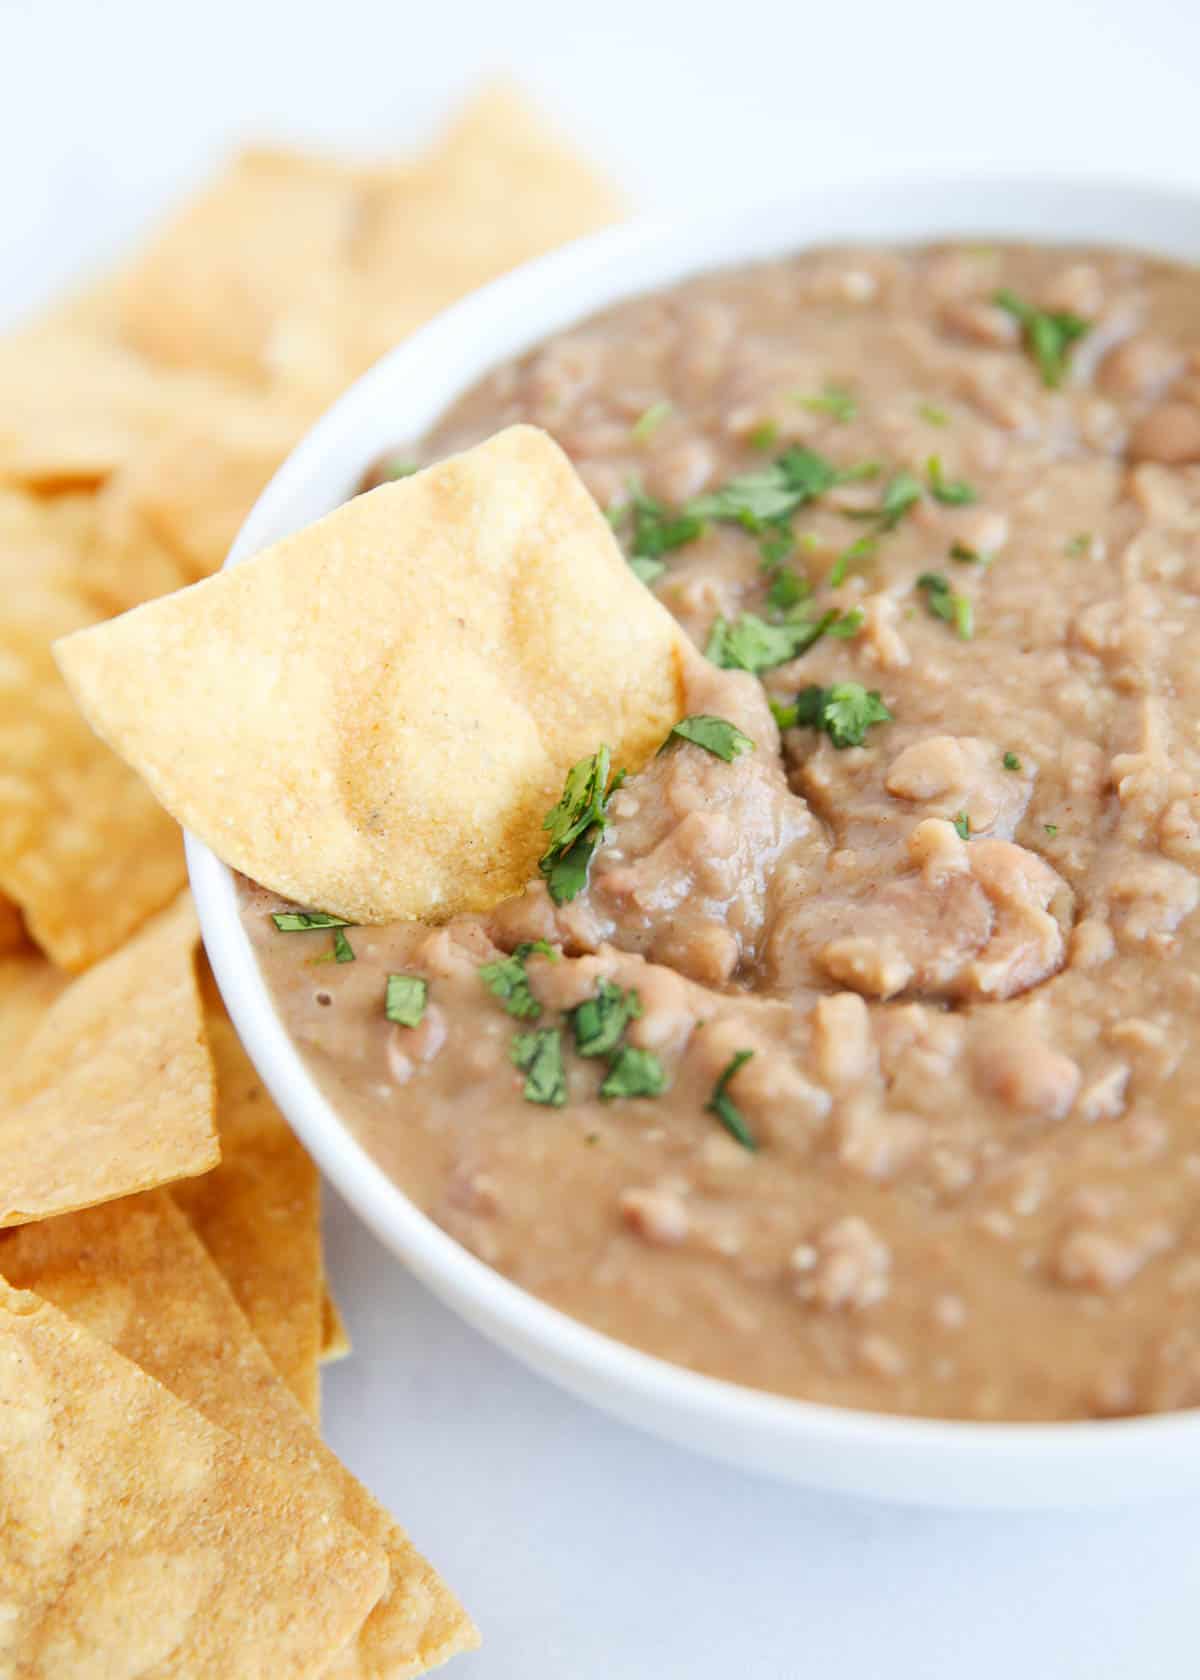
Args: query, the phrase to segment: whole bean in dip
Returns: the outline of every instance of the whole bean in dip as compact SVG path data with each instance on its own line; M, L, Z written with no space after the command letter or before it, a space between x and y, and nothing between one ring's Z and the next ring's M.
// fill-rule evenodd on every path
M354 962L330 962L327 933L281 934L270 917L293 906L246 882L243 915L283 1015L320 1081L373 1155L446 1230L523 1286L601 1330L700 1371L790 1395L871 1409L981 1419L1103 1416L1200 1405L1200 941L1199 894L1200 275L1122 251L961 245L909 250L830 250L698 279L587 321L491 374L404 461L435 461L517 420L549 430L608 514L637 576L688 632L683 722L634 776L593 741L548 820L543 868L519 896L446 923L353 928ZM389 976L406 976L407 1009L384 1010Z

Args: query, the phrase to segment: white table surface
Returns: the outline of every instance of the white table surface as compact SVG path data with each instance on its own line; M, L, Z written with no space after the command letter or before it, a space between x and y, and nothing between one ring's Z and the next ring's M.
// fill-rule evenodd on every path
M501 0L434 5L213 0L187 7L164 0L0 0L0 158L4 203L0 319L13 319L61 282L107 256L238 136L289 137L382 149L417 138L456 92L488 69L513 69L646 206L699 205L900 167L976 169L1039 164L1199 181L1200 8L1191 0L892 0L742 5L613 0L587 10L566 0ZM1183 1503L1084 1516L937 1516L807 1494L712 1466L599 1417L513 1364L431 1300L331 1194L328 1213L329 1269L356 1343L354 1358L326 1375L326 1431L333 1446L394 1510L462 1592L486 1632L486 1649L453 1670L476 1680L876 1680L1181 1680L1198 1672L1200 1507Z

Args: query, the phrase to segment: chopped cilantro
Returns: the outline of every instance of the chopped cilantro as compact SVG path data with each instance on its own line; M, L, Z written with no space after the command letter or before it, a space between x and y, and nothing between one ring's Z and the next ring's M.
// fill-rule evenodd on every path
M959 812L953 820L953 825L956 832L962 840L967 841L970 837L971 830L968 815L964 812Z
M986 566L990 563L992 556L989 552L976 549L956 539L951 545L949 552L950 558L963 563L977 564L981 566Z
M744 1049L735 1053L718 1078L712 1096L706 1106L706 1111L714 1114L729 1133L746 1149L753 1152L758 1150L759 1146L744 1117L728 1093L729 1085L739 1071L754 1055L754 1050Z
M753 750L754 742L738 728L726 719L706 714L695 714L685 718L675 725L660 751L664 751L674 737L693 743L728 763L744 753Z
M1069 557L1078 558L1090 555L1093 539L1092 532L1079 532L1065 544L1064 551Z
M341 926L333 929L333 941L332 950L333 960L339 964L356 961L354 950Z
M1017 754L1009 750L1004 753L1002 762L1005 769L1012 772L1019 772L1022 768L1021 761Z
M902 470L893 475L885 489L878 508L848 510L849 517L876 521L879 532L891 532L922 498L923 489L919 480L910 471Z
M631 428L631 436L635 442L642 443L649 440L673 411L674 405L668 400L663 399L649 406L640 416Z
M1037 364L1044 387L1053 388L1060 386L1067 371L1073 345L1091 329L1092 323L1069 311L1049 312L1040 310L1006 287L994 293L992 302L1014 318L1021 326L1026 347Z
M852 394L834 383L826 383L822 394L797 397L800 406L811 412L828 414L837 424L846 423L853 419L857 412L857 403Z
M932 455L928 458L926 469L930 493L942 505L957 506L968 505L977 501L977 493L971 485L962 480L946 480L940 456Z
M399 973L389 973L386 978L385 1001L385 1015L388 1020L404 1027L415 1028L423 1019L427 998L427 981L422 977Z
M880 460L868 460L838 471L837 483L842 484L871 481L878 478L883 469Z
M634 486L631 490L630 506L633 513L633 529L631 555L635 558L654 560L697 539L704 531L703 520L688 512L676 513Z
M743 669L757 674L788 662L807 650L826 633L849 636L861 625L861 613L842 615L834 608L815 619L795 617L778 624L770 623L751 613L742 613L732 624L722 617L715 621L704 653L714 664L727 669ZM845 629L841 627L843 620L848 621Z
M840 552L827 579L828 588L837 589L844 581L850 567L858 562L871 558L877 549L877 539L872 536L865 536L855 540Z
M612 795L624 780L624 772L618 772L609 782L610 752L608 746L601 746L596 753L577 762L568 773L560 801L543 819L543 828L550 834L550 843L539 862L539 871L546 880L550 896L557 905L575 898L586 883L591 858L608 823L607 806Z
M794 534L788 529L774 529L760 540L761 563L763 568L769 570L780 565L792 551L795 545Z
M825 731L837 749L863 745L867 731L874 724L890 721L892 715L877 690L868 691L857 682L843 682L827 688L812 684L798 693L791 715L780 727L802 726Z
M657 1097L666 1089L666 1075L660 1060L653 1052L629 1046L621 1046L611 1058L607 1075L599 1088L600 1099L607 1101L620 1098Z
M1058 832L1058 825L1053 823L1047 823L1043 825L1045 834L1052 838L1056 836Z
M513 1064L526 1075L523 1091L524 1100L543 1106L563 1107L567 1100L566 1075L561 1028L544 1028L516 1034L513 1039L510 1054Z
M917 586L923 593L926 607L932 616L955 626L960 637L965 640L972 639L974 624L973 606L969 598L956 594L943 574L937 573L922 573L917 580Z
M826 625L826 634L837 639L851 639L857 635L863 623L865 615L862 607L856 607L834 618Z
M719 489L688 504L688 511L692 516L740 523L752 530L787 519L799 508L824 493L839 481L838 470L827 460L813 451L793 445L767 467L731 479Z
M580 1055L586 1057L609 1056L616 1050L629 1023L642 1015L642 1004L636 988L625 991L609 979L600 978L596 993L569 1013L576 1047Z
M293 911L272 913L271 918L277 930L282 932L295 931L307 931L317 929L342 928L355 925L345 919L322 912L310 912Z
M939 427L944 427L949 424L950 416L944 408L928 402L924 402L918 405L917 414L929 424Z
M758 426L749 434L748 441L751 447L762 452L767 452L774 448L778 439L778 425L772 421L765 421Z
M641 555L633 555L629 557L628 563L635 576L649 588L667 571L666 562Z
M557 948L540 939L518 944L508 956L480 966L478 974L485 985L501 1002L508 1014L519 1019L535 1019L541 1014L541 1006L532 993L525 967L527 958L537 952L556 960L560 954Z
M772 578L767 594L767 600L770 607L780 612L786 612L811 596L812 588L808 581L789 567L781 567Z

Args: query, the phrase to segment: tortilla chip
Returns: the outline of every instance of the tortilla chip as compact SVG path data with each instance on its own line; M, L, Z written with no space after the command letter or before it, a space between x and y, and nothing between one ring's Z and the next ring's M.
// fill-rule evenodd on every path
M360 185L358 172L328 160L289 152L250 149L235 157L212 183L173 217L119 282L120 327L127 342L149 356L176 367L205 368L262 384L272 378L274 343L293 313L322 311L327 290L334 285L358 221ZM340 370L330 370L335 387L340 381Z
M352 1345L348 1330L337 1303L326 1282L323 1286L321 1309L321 1338L319 1356L321 1364L337 1362L349 1356L352 1351Z
M0 1559L4 1613L1 1637L4 1673L58 1677L129 1676L223 1680L234 1674L298 1680L314 1674L344 1647L379 1596L386 1571L382 1558L351 1525L332 1516L320 1495L244 1453L236 1443L127 1360L37 1296L0 1283Z
M231 411L217 424L199 415L193 423L180 416L160 439L143 447L113 476L95 500L95 535L82 581L87 594L104 612L118 612L208 576L220 568L240 528L265 485L294 446L304 426L300 417L257 402Z
M185 895L117 953L75 981L51 1002L13 1061L0 1068L0 1226L23 1223L80 1208L213 1168L219 1156L213 1120L215 1097L212 1066L204 1041L194 958L198 930L190 899Z
M222 1274L283 1381L315 1421L319 1413L322 1269L318 1175L315 1167L263 1087L228 1018L206 964L202 964L202 992L206 1033L217 1081L217 1125L222 1161L214 1172L175 1187L175 1195Z
M542 117L515 87L496 84L473 96L432 150L406 176L378 186L369 199L353 259L354 278L339 301L345 360L353 375L364 370L419 325L478 286L563 243L615 221L626 211L623 199Z
M0 1235L0 1274L15 1287L34 1290L145 1371L211 1423L230 1433L245 1451L272 1464L292 1487L319 1500L327 1514L348 1520L388 1561L388 1583L353 1646L354 1663L344 1671L368 1675L413 1674L475 1643L474 1630L457 1601L387 1513L322 1444L279 1378L210 1258L168 1195L153 1193Z
M115 281L120 332L129 344L171 366L206 369L297 393L314 413L350 380L416 326L476 286L530 258L621 216L624 202L514 88L495 85L472 98L430 153L409 166L351 166L292 151L250 149L233 158L216 180L170 220L146 253Z
M10 900L0 894L0 957L23 947L27 939L22 916L17 906Z
M179 414L210 414L214 423L247 400L245 394L219 379L157 367L130 349L81 327L42 323L0 340L0 479L45 491L100 484L143 446L168 429Z
M59 964L77 971L107 954L178 892L186 873L178 830L126 766L96 739L79 714L50 656L52 639L94 621L95 611L84 603L75 585L85 561L81 542L88 518L86 499L58 498L48 503L14 492L0 492L0 893L22 909L31 935Z
M70 977L45 959L43 955L27 944L22 943L0 956L0 1070L10 1069L18 1055L23 1051L51 1005L71 983ZM0 1136L4 1130L0 1119Z
M533 427L515 426L467 453L360 497L231 571L55 644L60 665L87 718L147 780L169 811L237 869L287 897L363 923L485 909L525 886L547 842L542 823L573 763L608 742L616 763L637 771L659 746L680 714L682 631L629 569L606 521L557 444Z

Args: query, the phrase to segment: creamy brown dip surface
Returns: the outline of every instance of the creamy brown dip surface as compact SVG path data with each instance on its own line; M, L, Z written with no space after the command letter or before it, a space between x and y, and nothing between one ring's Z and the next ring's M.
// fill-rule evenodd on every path
M1112 1415L1200 1405L1200 636L1200 274L1126 252L961 245L908 251L832 250L695 280L588 321L491 375L410 456L431 461L521 419L551 431L606 509L627 502L631 477L660 505L641 537L724 487L763 506L793 445L855 475L823 487L763 530L717 516L664 553L653 587L703 651L721 617L746 663L764 659L762 620L786 661L753 673L694 657L686 710L729 719L755 746L730 762L679 740L616 793L585 891L557 907L540 880L486 918L347 930L356 961L329 962L329 933L279 934L268 916L281 902L247 884L243 913L278 1006L320 1083L374 1157L443 1228L521 1285L592 1326L693 1369L794 1396L887 1411L987 1419ZM609 1061L577 1053L570 1016L605 979L639 997L621 1043L653 1053L669 1087L662 1096L599 1098ZM888 713L841 747L827 691L800 703L820 725L778 728L769 705L848 682L877 692ZM509 1052L515 1034L562 1028L566 1106L531 1102ZM538 1019L514 1019L478 970L533 939L562 950L525 961ZM429 1001L416 1028L384 1019L385 975L423 976ZM778 635L787 610L811 623L837 608L836 626L793 659ZM734 1121L709 1107L719 1078L749 1050L726 1084Z

